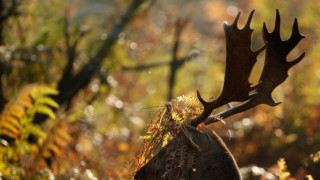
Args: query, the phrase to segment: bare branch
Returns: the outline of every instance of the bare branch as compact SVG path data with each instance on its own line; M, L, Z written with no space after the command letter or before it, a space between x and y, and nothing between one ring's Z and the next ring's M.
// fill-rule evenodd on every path
M139 71L148 70L154 68L162 67L163 66L169 65L173 62L169 61L164 61L166 62L158 62L154 63L144 64L133 66L126 66L122 67L122 70L125 71ZM195 58L199 56L199 53L192 53L184 57L178 59L177 64L182 65L187 62L195 59Z
M179 19L176 21L175 28L175 32L174 43L172 51L172 60L170 66L170 73L168 81L169 83L169 87L167 100L169 101L172 99L173 95L173 90L175 83L176 74L178 70L183 64L179 63L178 58L177 56L180 44L180 38L183 30L186 26L188 22L186 19Z
M165 66L171 63L170 61L168 62L160 62L145 64L143 64L135 66L126 66L122 67L122 70L127 71L131 70L138 71L148 70L153 68L162 67L160 66Z
M90 58L90 60L87 64L83 66L77 74L70 76L62 76L62 79L59 81L58 86L59 95L53 97L55 101L61 104L65 103L69 104L74 96L78 93L78 91L88 85L91 80L95 75L99 73L101 67L102 61L105 57L109 55L111 49L117 40L120 34L124 29L127 24L132 20L139 7L148 0L133 0L129 6L124 14L115 24L111 30L108 36L98 51L94 56ZM37 115L33 122L36 123L40 123L44 121L46 117L41 115Z
M70 26L69 24L68 15L66 14L64 18L64 33L66 49L67 60L67 64L64 71L63 76L64 77L70 77L71 79L71 73L73 69L73 64L77 57L77 48L78 44L87 33L87 31L82 31L77 39L74 40L74 42L71 42L69 26Z

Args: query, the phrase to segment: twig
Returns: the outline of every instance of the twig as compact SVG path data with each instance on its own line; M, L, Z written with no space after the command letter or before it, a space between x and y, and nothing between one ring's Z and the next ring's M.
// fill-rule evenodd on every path
M147 70L164 66L169 65L171 65L172 61L165 61L163 62L159 62L146 64L142 64L134 66L126 66L122 67L122 70L125 71L142 71ZM192 60L199 56L199 53L195 52L197 53L191 53L191 54L177 60L177 64L182 65L187 62Z
M179 19L176 21L175 28L175 39L172 51L172 60L170 66L170 73L168 81L169 87L167 99L169 101L172 99L173 95L173 91L175 83L176 78L176 74L178 70L183 64L184 63L179 63L177 55L179 49L180 43L180 37L183 30L187 24L188 21L183 19Z

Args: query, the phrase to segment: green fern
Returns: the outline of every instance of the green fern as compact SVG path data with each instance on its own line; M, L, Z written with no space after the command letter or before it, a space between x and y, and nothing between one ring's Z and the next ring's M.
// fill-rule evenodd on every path
M33 146L26 140L31 134L40 138L46 138L47 134L41 127L40 125L33 124L32 122L36 113L41 113L47 115L50 119L55 119L56 116L52 108L58 108L59 105L53 99L48 96L53 95L57 95L58 91L48 86L39 84L31 84L33 85L28 85L21 89L17 95L9 103L5 105L4 109L0 117L0 172L5 179L20 179L23 175L23 164L27 164L22 159L33 151ZM14 173L16 172L22 172L20 173Z

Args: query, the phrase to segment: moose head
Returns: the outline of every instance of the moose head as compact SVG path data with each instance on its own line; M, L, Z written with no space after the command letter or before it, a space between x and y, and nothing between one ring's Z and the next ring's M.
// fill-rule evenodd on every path
M205 101L197 90L197 95L198 99L203 106L203 111L196 117L190 120L188 124L183 125L170 142L164 147L147 163L137 171L134 177L136 179L204 179L227 180L237 180L242 179L236 163L232 155L219 136L215 133L204 126L217 122L222 118L224 119L232 115L246 111L260 104L265 104L271 106L277 106L279 102L274 101L271 94L275 88L285 81L288 76L288 70L302 60L305 55L304 52L294 60L289 62L285 59L288 55L304 36L299 33L298 23L297 19L294 20L291 37L287 40L282 40L280 36L280 15L277 9L274 30L269 33L264 22L263 27L263 39L265 44L255 52L251 48L251 37L253 30L250 25L254 13L254 9L250 14L244 27L240 29L236 26L240 15L240 11L232 24L223 23L226 40L226 63L224 83L222 91L218 97L212 101ZM265 50L265 63L258 84L253 87L248 80L252 70L257 60L257 55ZM225 105L229 108L215 115L210 114L216 109ZM244 102L232 108L227 104L233 102Z

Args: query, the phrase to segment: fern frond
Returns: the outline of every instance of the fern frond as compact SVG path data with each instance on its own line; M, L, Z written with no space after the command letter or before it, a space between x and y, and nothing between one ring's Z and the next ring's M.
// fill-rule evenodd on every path
M3 129L5 128L1 129L1 134L0 135L2 135L7 136L11 138L16 139L20 136L19 135L12 132L7 129Z
M21 126L18 119L15 118L11 116L4 116L1 118L1 122L2 122L0 125L4 123L9 123L16 128L16 129L21 130Z
M10 131L15 134L19 134L20 132L20 128L16 128L13 124L8 121L3 121L5 122L1 123L1 129L5 129L9 131Z
M59 106L59 104L51 98L50 98L46 96L42 96L44 97L39 97L41 98L37 99L37 103L49 106L54 108L58 108Z
M45 85L40 85L38 84L36 89L32 89L30 92L31 97L35 99L37 99L37 97L42 96L55 95L59 94L59 90L58 92L56 89L49 87Z
M54 158L59 157L62 155L65 148L68 143L71 142L72 138L70 136L67 131L67 126L65 120L61 119L58 119L58 120L52 129L50 133L50 137L49 135L40 146L41 150L40 157L37 157L44 159L49 167L51 162Z
M54 120L55 114L50 107L57 108L59 105L52 99L47 96L48 95L58 94L58 91L52 88L45 85L35 84L31 84L33 85L28 85L21 89L14 99L11 100L5 107L0 117L0 135L7 136L15 139L19 137L21 133L27 133L20 137L27 137L31 133L42 136L45 134L39 130L41 128L33 126L32 121L34 116L36 112L42 113L47 115Z
M56 131L57 135L58 135L64 139L65 141L70 142L72 141L72 139L68 133L65 133L67 132L62 129L59 129Z
M57 145L59 147L64 147L65 146L67 142L60 138L56 136L56 137L53 138L53 143Z
M0 138L7 141L7 145L0 146L0 173L5 174L3 169L9 167L9 165L13 167L25 167L34 166L38 167L47 166L43 160L46 161L64 153L63 149L66 145L66 144L72 140L70 136L67 132L64 125L59 121L53 124L58 124L57 128L51 123L48 131L47 131L37 124L33 124L32 122L36 113L41 113L47 115L50 119L55 119L56 115L53 109L57 109L60 105L49 96L58 94L58 91L48 86L39 84L33 84L26 86L19 91L17 95L6 104L0 116ZM29 143L27 140L31 134L35 136L37 141L37 145ZM7 167L1 167L4 163Z
M45 105L39 105L35 107L35 111L38 113L44 114L49 116L51 119L55 119L56 117L56 116L52 109L49 107Z
M56 155L60 156L62 153L58 146L53 143L52 143L48 145L47 150L51 151Z
M23 88L17 96L16 99L11 102L10 105L12 104L21 105L22 107L29 108L33 106L33 101L30 95L30 90L29 88L31 87L26 86L28 87Z
M17 119L11 116L2 116L0 122L0 135L8 136L15 139L19 137L21 131L21 127Z
M46 132L41 129L40 126L31 124L27 126L26 129L27 131L32 132L32 134L42 138L46 138L47 135Z
M24 115L25 111L24 107L18 104L16 104L12 103L12 104L7 105L5 109L2 114L4 116L10 116L14 117L18 119Z

